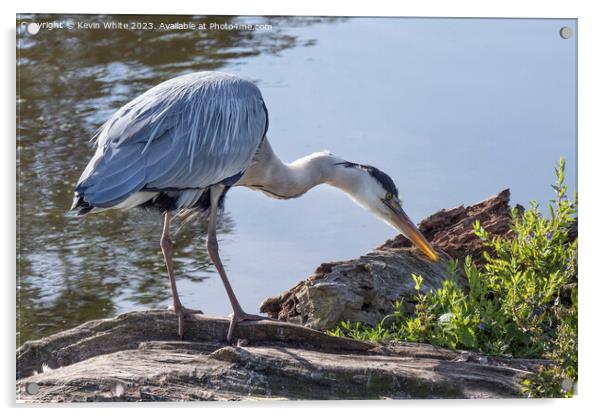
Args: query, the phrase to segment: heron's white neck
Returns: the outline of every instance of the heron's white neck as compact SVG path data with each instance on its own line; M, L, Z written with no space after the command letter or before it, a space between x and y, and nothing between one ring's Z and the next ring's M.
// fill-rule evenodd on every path
M253 189L263 191L266 195L276 198L285 199L294 198L302 195L310 189L324 183L334 186L352 195L358 183L356 176L358 172L354 169L348 169L343 166L346 161L326 152L314 153L287 164L282 162L273 151L268 141L265 139L255 156L254 162L241 179L236 185L249 187Z

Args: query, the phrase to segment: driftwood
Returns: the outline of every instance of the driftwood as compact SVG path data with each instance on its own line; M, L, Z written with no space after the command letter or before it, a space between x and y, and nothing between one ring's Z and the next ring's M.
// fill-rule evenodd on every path
M225 344L228 319L198 315L189 320L185 341L179 340L176 333L177 323L173 312L162 310L144 312L132 312L111 319L88 322L76 328L36 341L27 341L17 352L17 398L24 402L214 400L269 399L457 398L515 397L520 396L520 381L545 362L536 360L502 360L471 353L436 348L429 345L406 343L386 347L327 335L304 327L277 321L264 321L244 323L237 328L238 346Z
M461 259L470 254L478 264L482 259L483 246L481 241L474 235L473 226L475 220L479 220L484 228L494 235L505 236L510 232L511 210L509 206L510 192L506 189L498 194L472 206L442 210L424 219L419 225L420 230L442 256L437 264L431 262L414 248L406 238L400 235L376 249L357 259L331 263L325 263L318 267L314 274L291 289L278 296L266 299L259 309L272 318L301 324L316 329L327 329L335 327L342 321L360 322L375 326L388 314L392 312L394 300L402 300L405 308L411 312L416 292L412 274L420 275L424 278L423 291L438 288L443 280L449 277L446 264L450 258Z

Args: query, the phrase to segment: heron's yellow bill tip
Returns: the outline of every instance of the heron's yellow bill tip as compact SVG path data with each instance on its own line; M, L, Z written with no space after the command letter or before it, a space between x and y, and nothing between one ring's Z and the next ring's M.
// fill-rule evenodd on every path
M417 247L432 261L436 263L439 259L439 255L435 251L431 245L418 229L418 228L410 219L400 207L396 208L392 208L396 215L393 218L393 222L396 228Z
M439 260L439 256L436 252L432 251L434 252L428 254L428 257L434 262L438 262Z
M435 262L439 262L439 256L431 245L426 239L418 230L415 226L411 229L410 229L407 236L413 244L419 248L431 261Z

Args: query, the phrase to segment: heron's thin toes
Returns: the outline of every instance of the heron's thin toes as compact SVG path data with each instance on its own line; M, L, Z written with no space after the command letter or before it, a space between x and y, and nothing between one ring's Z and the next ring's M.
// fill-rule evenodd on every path
M205 313L201 310L199 309L190 309L183 307L182 308L183 312L185 316L189 316L197 314L203 314Z
M181 340L183 340L184 336L185 326L185 317L183 314L179 314L177 315L178 319L178 334Z
M246 313L241 317L243 318L239 318L239 322L246 321L257 321L264 320L268 319L268 318L264 316L251 314L246 314Z
M236 322L251 321L268 320L269 318L264 316L245 313L246 312L242 312L237 314L233 313L228 316L232 320L230 321L235 320Z
M236 327L237 323L245 321L254 321L265 320L270 319L263 316L251 314L244 312L240 312L238 313L234 313L229 315L230 319L230 323L226 340L231 344L232 342L234 331Z
M226 340L228 344L232 344L233 335L235 327L237 322L234 318L234 316L231 316L230 322L227 335Z
M175 313L178 319L178 334L181 340L184 338L185 328L186 327L185 322L186 318L193 315L198 314L203 314L202 310L187 309L186 307L180 306L176 308L172 306L170 309L174 310Z

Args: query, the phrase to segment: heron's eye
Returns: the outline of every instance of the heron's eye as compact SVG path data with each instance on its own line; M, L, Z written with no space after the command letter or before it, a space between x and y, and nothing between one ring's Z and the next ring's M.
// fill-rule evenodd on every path
M393 197L394 196L390 193L387 193L385 197L386 202L387 201L390 201Z

